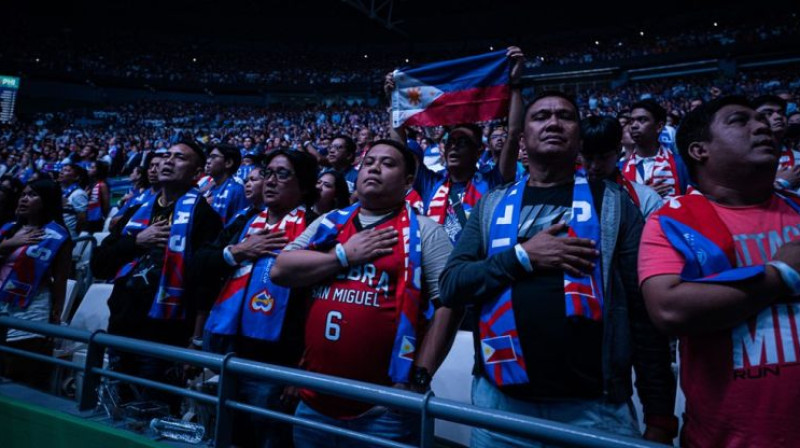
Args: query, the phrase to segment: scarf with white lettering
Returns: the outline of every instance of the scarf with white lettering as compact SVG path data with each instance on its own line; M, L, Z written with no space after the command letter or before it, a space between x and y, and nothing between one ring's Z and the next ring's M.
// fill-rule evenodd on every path
M481 307L479 327L483 365L488 376L497 386L528 383L526 364L521 347L512 305L512 285L509 285L501 294ZM521 206L528 175L510 187L494 211L490 226L488 256L507 250L517 244ZM566 315L601 321L603 316L603 299L601 266L597 261L591 275L577 278L564 271L564 291ZM568 236L590 239L599 243L601 235L600 224L595 209L592 194L584 170L580 169L575 174L571 219L569 223Z
M206 323L205 330L215 334L235 335L240 334L251 338L268 341L275 341L279 340L289 300L291 289L276 285L271 281L270 271L275 260L274 256L267 255L253 262L249 260L242 262L237 269L226 282L213 307ZM269 232L286 231L286 237L290 242L299 236L307 227L305 207L300 206L286 215ZM249 236L268 228L268 208L252 217L243 228L238 241L242 242Z
M757 277L764 273L765 265L736 267L736 256L733 236L714 209L709 200L696 189L690 194L671 199L657 212L658 218L662 231L673 248L685 258L685 264L680 276L683 281L717 283L736 282ZM774 193L793 209L800 214L800 198L782 191Z
M450 206L449 196L451 185L451 181L448 175L435 186L434 193L428 204L426 214L440 225L444 225ZM468 218L472 208L476 205L479 199L490 189L488 183L480 172L476 172L475 176L467 183L462 201L463 210L467 218Z
M148 316L154 319L179 320L185 319L185 309L183 305L184 281L186 272L186 261L189 257L190 249L189 244L194 215L194 209L200 196L199 191L193 187L176 202L171 225L170 232L160 279L157 291L149 312ZM159 195L153 195L137 210L123 229L121 234L134 236L149 226L152 217L153 206ZM115 280L130 274L140 259L135 259L121 268L117 274Z
M228 203L233 200L234 193L233 189L239 185L233 177L229 177L221 186L212 188L205 193L206 198L211 198L210 204L213 210L218 213L222 219L224 224L226 224L228 213Z
M421 284L422 278L421 255L421 240L418 219L415 213L408 203L404 203L404 207L400 210L398 233L403 236L404 265L398 266L399 272L395 294L397 301L398 324L395 336L389 369L389 375L394 383L409 383L411 368L417 352L417 332L421 317L430 320L433 314L433 305L428 301L426 310L422 310ZM358 216L361 204L357 203L341 210L335 210L327 214L310 241L308 250L328 250L337 243L337 237L342 228Z
M41 241L37 244L18 247L10 254L6 263L12 263L12 268L4 278L0 279L0 302L7 303L14 303L21 308L28 308L31 299L36 293L41 282L51 265L63 243L69 240L70 235L66 229L60 225L52 221L43 227L44 235ZM8 237L9 232L17 223L9 222L0 229L0 241Z
M645 171L645 158L638 155L634 152L625 163L623 171L623 176L630 181L639 183L643 185L654 186L662 184L670 185L671 189L667 197L675 196L680 194L680 185L675 157L670 151L661 146L655 156L649 173Z

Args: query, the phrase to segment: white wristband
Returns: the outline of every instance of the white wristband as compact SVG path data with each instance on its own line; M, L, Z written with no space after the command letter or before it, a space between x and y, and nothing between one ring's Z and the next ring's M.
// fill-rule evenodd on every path
M773 260L766 263L769 265L777 269L782 280L791 291L793 296L800 296L800 273L783 261Z
M335 247L335 253L338 260L341 266L345 268L349 267L349 262L347 258L346 251L341 243L337 243Z
M226 263L230 265L231 266L237 266L238 264L235 259L231 251L231 245L227 246L223 249L223 257Z
M524 248L519 244L515 244L514 248L516 256L519 262L522 266L527 272L533 272L533 266L529 257L527 253Z

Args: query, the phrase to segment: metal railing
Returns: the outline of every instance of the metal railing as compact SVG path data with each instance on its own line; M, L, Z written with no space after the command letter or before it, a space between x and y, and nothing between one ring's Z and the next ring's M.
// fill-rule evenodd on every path
M292 385L355 400L373 403L421 415L421 434L420 447L426 448L434 446L434 420L439 419L521 436L566 446L593 447L654 447L662 446L642 440L535 418L513 413L489 409L435 397L431 391L424 395L413 392L237 358L231 354L226 356L112 335L99 331L92 333L63 326L17 319L0 314L0 352L22 356L83 372L82 386L78 404L81 411L94 409L98 402L97 390L101 377L111 378L193 399L205 404L216 406L217 414L214 447L226 447L230 445L234 411L245 412L286 423L312 428L378 446L398 448L409 448L413 446L255 406L234 400L238 376L245 376L282 384ZM105 348L204 367L220 372L219 387L215 396L102 368ZM12 348L6 345L7 329L18 329L51 337L67 339L88 344L87 353L83 364L76 363Z

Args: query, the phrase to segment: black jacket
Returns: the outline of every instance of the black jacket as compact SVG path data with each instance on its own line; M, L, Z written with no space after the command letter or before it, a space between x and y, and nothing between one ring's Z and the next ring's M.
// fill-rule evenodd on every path
M138 258L142 259L136 269L128 275L115 281L113 290L108 302L110 312L109 333L181 346L187 345L194 327L194 319L201 304L210 302L208 296L214 293L206 288L206 283L198 280L199 269L193 253L208 242L214 240L222 229L221 219L205 200L199 200L194 211L188 251L186 255L184 304L187 317L183 320L158 320L149 318L148 313L158 288L158 281L163 265L165 249L146 250L136 245L135 237L121 234L122 230L140 206L132 207L125 213L118 224L95 251L92 258L92 269L95 277L112 280L122 266ZM146 264L150 269L145 277L136 276ZM159 213L160 209L154 206L154 214Z

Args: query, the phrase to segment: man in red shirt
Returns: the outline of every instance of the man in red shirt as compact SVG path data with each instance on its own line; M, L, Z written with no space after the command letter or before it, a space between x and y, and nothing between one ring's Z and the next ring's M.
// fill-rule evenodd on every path
M412 153L401 143L390 140L378 140L366 153L358 174L357 191L360 202L345 209L332 211L313 222L277 259L270 274L274 283L289 287L314 285L305 330L305 346L302 367L309 371L423 392L428 390L431 377L447 353L460 320L450 309L438 306L438 279L452 246L443 228L428 218L417 214L405 201L405 193L413 183L415 164ZM296 415L302 417L406 443L418 443L419 416L303 389ZM298 426L294 430L295 445L299 447L356 447L354 441Z
M688 166L697 191L669 201L646 222L639 253L639 276L646 305L657 327L680 337L681 383L687 398L682 445L754 447L796 446L800 437L796 414L800 406L800 363L800 344L798 328L800 324L800 244L800 200L774 190L773 181L780 153L766 119L743 97L724 97L699 107L688 114L678 130L677 145Z

